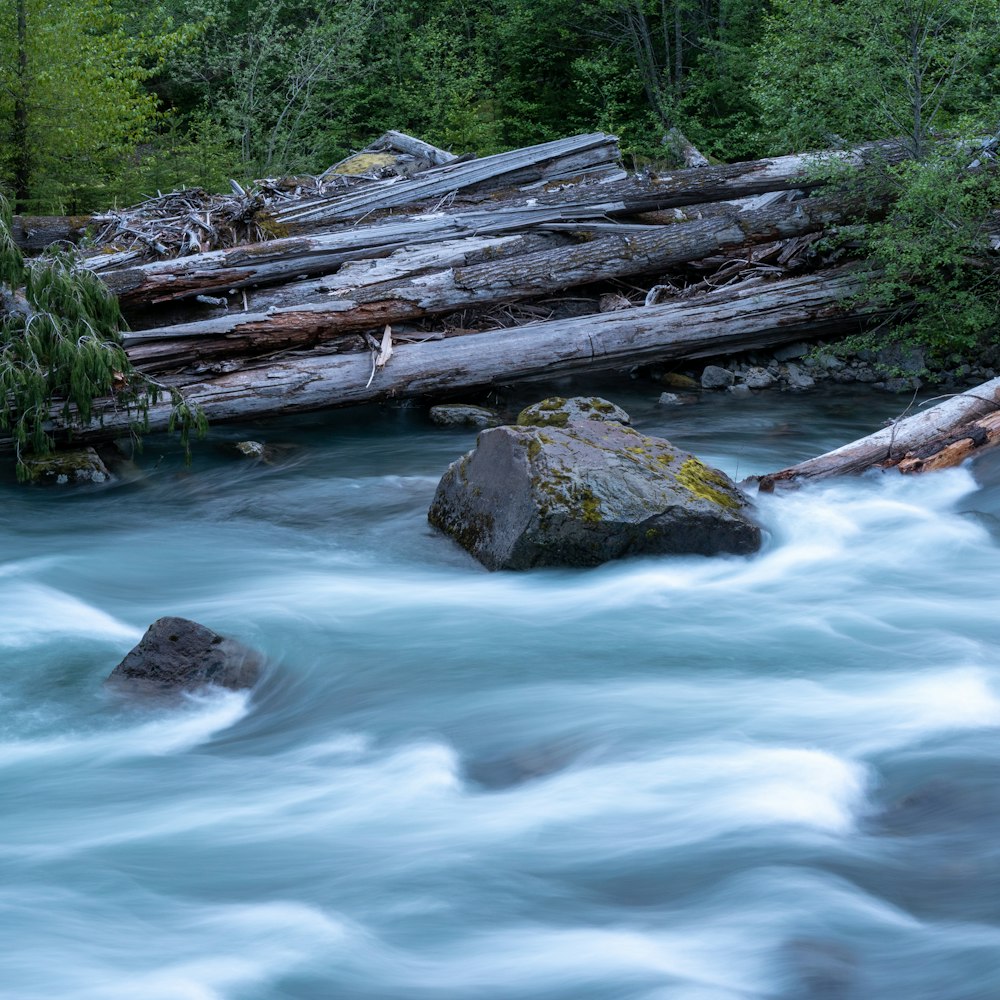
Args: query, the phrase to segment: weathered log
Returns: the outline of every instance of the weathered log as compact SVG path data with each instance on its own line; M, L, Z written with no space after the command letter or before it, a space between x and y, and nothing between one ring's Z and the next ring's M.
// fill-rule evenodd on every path
M194 360L274 351L294 346L307 346L353 332L465 308L526 299L595 281L648 273L726 249L815 232L843 218L844 209L833 201L814 199L784 204L684 224L646 227L577 244L513 257L503 256L470 266L457 266L405 276L362 287L345 285L326 301L270 310L261 314L235 313L197 323L135 332L125 336L131 360L143 371L157 372Z
M594 169L604 170L610 162L617 161L617 139L602 132L568 138L469 161L448 163L420 178L379 182L360 192L313 199L277 209L272 216L278 224L346 220L374 211L410 205L504 177L514 186L528 182L572 176Z
M14 216L12 220L11 233L14 243L21 249L30 253L40 251L53 244L61 242L75 244L81 240L94 220L89 216Z
M772 492L778 484L797 484L807 481L861 473L874 468L883 469L897 468L903 473L914 473L953 466L980 450L1000 441L1000 377L969 391L954 396L924 411L894 422L890 426L834 450L779 471L755 478L761 491Z
M661 144L679 160L684 168L698 168L710 166L710 161L695 147L681 130L675 126L669 129L663 139Z
M571 239L563 234L530 232L491 237L474 236L403 248L383 257L367 258L346 263L333 274L271 286L236 289L221 299L222 305L205 302L203 298L177 300L158 309L126 308L125 315L132 330L143 333L159 328L205 322L210 319L259 313L317 302L328 302L331 294L387 282L409 280L429 271L455 266L461 267L566 245Z
M604 202L573 206L531 205L446 215L413 216L361 228L347 229L325 234L287 238L223 250L98 273L124 306L135 308L203 294L216 294L235 288L279 283L301 277L330 273L349 261L381 257L407 246L432 243L474 235L495 235L561 222L578 224L627 211L620 202Z
M372 358L366 353L297 356L184 387L188 405L201 407L209 421L218 423L381 400L419 396L589 370L601 370L663 359L698 358L775 346L801 339L855 331L882 315L876 307L847 303L863 288L863 275L850 268L748 287L736 286L681 302L524 326L425 343L396 345L390 362L373 374ZM84 441L112 437L127 431L135 418L113 402L95 402L93 420L86 426L67 425L62 416L54 415L50 429L57 434L72 428L74 440ZM149 407L149 429L164 430L170 421L171 405L161 402Z

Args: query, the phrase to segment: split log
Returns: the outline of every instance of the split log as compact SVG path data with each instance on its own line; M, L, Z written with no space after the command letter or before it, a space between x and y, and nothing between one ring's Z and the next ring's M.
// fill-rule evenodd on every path
M420 344L395 346L391 361L372 376L372 360L366 352L330 355L305 354L184 387L187 404L201 407L210 422L238 421L300 411L433 394L539 378L549 378L583 370L604 370L663 359L697 358L771 347L803 339L857 331L882 315L874 306L844 305L860 292L864 278L856 269L845 269L748 287L737 286L676 303L530 325ZM87 441L126 434L135 418L111 402L96 401L92 421L86 426L67 425L61 416L54 416L50 428L56 435L71 430L74 440ZM149 429L157 432L169 426L171 405L157 402L149 408Z
M884 470L897 467L901 473L916 473L955 466L980 450L1000 442L1000 377L976 388L952 397L927 410L894 422L888 427L829 452L779 471L755 478L762 492L772 492L778 484L798 484L807 481L861 473L876 468Z
M234 355L244 356L318 343L349 333L467 308L527 299L596 281L653 272L726 249L819 231L843 218L844 209L832 200L812 199L671 226L640 227L620 235L607 235L583 243L511 257L503 256L470 266L456 266L399 277L362 287L346 285L326 301L270 310L265 313L236 313L195 323L126 334L129 357L140 370L150 373L175 368L181 364Z

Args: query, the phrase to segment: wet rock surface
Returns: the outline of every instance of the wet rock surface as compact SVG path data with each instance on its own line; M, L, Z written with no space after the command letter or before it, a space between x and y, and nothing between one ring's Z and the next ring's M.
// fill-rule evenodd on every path
M440 482L428 514L431 523L448 534L490 569L525 569L540 566L594 566L623 556L643 554L749 554L761 545L761 529L748 517L749 501L728 477L663 439L644 436L617 419L621 409L595 396L564 400L557 397L526 408L515 425L491 429L480 434L476 448L451 465Z
M107 466L94 448L89 447L80 449L59 451L45 457L29 457L24 461L30 482L46 485L62 486L88 484L102 484L110 482L113 478Z
M431 407L429 412L430 420L438 426L451 427L474 427L483 428L497 426L500 422L500 418L496 412L488 408L475 405L463 404L442 404Z
M139 642L118 665L107 679L107 683L116 688L138 693L165 694L196 690L210 686L236 690L251 688L258 680L264 664L263 655L239 642L222 636L197 622L177 617L164 617L153 623Z

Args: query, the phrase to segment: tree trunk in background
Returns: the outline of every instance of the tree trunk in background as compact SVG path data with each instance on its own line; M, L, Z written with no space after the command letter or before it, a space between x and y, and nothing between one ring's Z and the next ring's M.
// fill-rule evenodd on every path
M26 0L16 0L17 76L17 88L14 96L12 142L14 152L13 189L15 205L22 204L28 199L30 191L31 169L28 139L28 91L29 87L28 70Z

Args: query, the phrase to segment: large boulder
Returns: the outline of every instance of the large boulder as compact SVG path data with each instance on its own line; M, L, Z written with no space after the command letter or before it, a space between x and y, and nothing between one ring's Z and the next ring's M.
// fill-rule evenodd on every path
M440 482L428 514L431 523L454 538L489 569L524 569L539 566L594 566L623 556L642 554L751 554L761 546L761 530L747 514L748 500L728 477L663 439L644 436L620 421L628 415L607 401L591 398L564 400L556 398L531 406L520 415L517 426L503 426L480 433L476 448L451 465Z
M265 660L258 652L193 621L177 617L164 617L153 623L139 642L118 665L107 679L114 687L152 693L166 693L195 690L209 686L238 690L253 687L260 675Z

